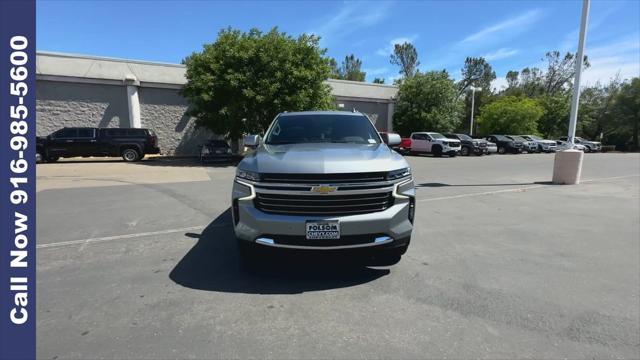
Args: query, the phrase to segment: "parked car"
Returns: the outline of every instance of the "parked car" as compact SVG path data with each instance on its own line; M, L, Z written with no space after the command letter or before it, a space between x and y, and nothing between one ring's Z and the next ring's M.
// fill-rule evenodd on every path
M507 137L508 137L515 141L520 142L523 144L523 151L525 151L529 153L533 153L538 151L538 145L534 141L530 141L519 136L515 135L507 135Z
M497 144L497 149L499 154L512 153L521 153L524 149L524 145L521 141L517 141L510 138L504 135L488 135L485 139L490 142Z
M535 135L521 135L519 136L529 141L535 142L537 145L537 151L540 152L555 152L556 150L556 142L552 140L547 140Z
M200 153L200 158L201 162L214 161L218 161L227 162L232 160L232 152L231 148L228 143L224 140L210 140L203 144Z
M389 148L400 143L400 135L388 134L388 145L384 142L369 119L363 113L332 111L308 111L279 114L273 121L262 140L256 135L245 137L245 145L256 148L239 163L231 195L231 205L234 230L244 259L252 261L258 246L312 250L328 250L357 249L371 252L388 263L396 263L408 248L412 232L415 208L415 188L409 165L401 155Z
M601 150L602 146L601 142L587 140L583 138L575 136L574 140L574 144L579 144L584 146L585 147L584 151L585 153L602 151ZM560 137L559 140L564 141L568 141L568 137L564 136L565 137Z
M579 150L584 152L586 151L586 147L584 145L580 144L574 144L572 148L569 143L567 141L557 140L556 143L557 144L556 149L558 151L566 150L570 149Z
M128 162L138 161L148 154L160 154L157 137L152 130L141 128L101 128L79 127L64 127L45 137L37 137L36 152L37 161L55 162L61 157L121 157Z
M449 134L444 134L447 138L460 140L461 144L461 148L460 153L463 156L467 156L471 154L479 155L488 154L487 140L481 139L474 139L468 135L464 134L459 134L451 133Z
M487 155L498 152L498 149L497 144L489 141L487 141Z
M461 144L460 140L454 139L450 139L439 133L433 132L413 132L410 137L410 144L409 153L413 154L424 153L431 153L435 156L438 157L444 154L448 155L451 157L455 157L461 149Z

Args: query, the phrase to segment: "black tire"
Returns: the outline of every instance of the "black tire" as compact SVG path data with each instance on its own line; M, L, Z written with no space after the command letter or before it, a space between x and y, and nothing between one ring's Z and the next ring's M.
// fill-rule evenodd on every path
M457 156L457 153L454 151L448 153L449 157L450 157L452 158Z
M57 156L48 156L46 159L47 162L55 162L59 160L59 157Z
M123 149L121 155L124 161L129 162L134 162L140 160L141 157L139 151L133 148L125 148L127 149Z
M461 148L460 155L463 156L469 156L471 153L471 151L469 147L465 146Z
M501 154L505 154L506 152L506 148L504 147L498 147L498 153Z
M589 146L585 146L584 154L585 153L589 153L591 152L591 148Z
M432 152L435 157L441 157L442 155L442 147L438 145L436 145L432 148Z

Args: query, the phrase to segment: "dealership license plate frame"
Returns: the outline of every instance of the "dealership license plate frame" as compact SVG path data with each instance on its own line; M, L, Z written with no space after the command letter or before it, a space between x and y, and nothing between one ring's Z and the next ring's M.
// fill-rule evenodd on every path
M340 224L339 220L311 220L305 222L305 238L308 240L331 240L340 239L341 233L340 228ZM322 225L323 229L317 228L317 227ZM330 234L320 234L322 233L332 233ZM316 226L316 228L311 228Z

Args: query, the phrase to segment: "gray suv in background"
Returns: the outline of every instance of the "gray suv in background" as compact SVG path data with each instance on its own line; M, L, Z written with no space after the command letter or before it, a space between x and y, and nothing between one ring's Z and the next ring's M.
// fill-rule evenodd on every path
M384 142L369 119L364 114L353 112L324 111L283 113L276 117L261 140L257 135L244 140L246 145L256 147L255 151L245 157L238 165L232 192L232 214L235 234L244 258L251 258L259 246L264 247L314 250L334 250L357 249L371 251L392 263L398 262L409 246L415 210L415 188L409 165L403 157L388 147L401 142L398 134L389 134L388 145Z

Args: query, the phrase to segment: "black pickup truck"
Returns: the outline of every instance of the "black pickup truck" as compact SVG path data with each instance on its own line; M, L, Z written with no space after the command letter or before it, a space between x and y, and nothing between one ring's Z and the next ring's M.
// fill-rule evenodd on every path
M470 154L481 155L488 154L488 150L487 141L483 139L474 139L468 135L464 134L457 133L444 134L444 136L448 138L460 140L462 146L460 152L461 156L469 156Z
M38 162L55 162L61 157L114 157L121 156L125 161L130 162L140 160L147 154L160 154L157 137L152 130L139 128L101 128L79 127L65 127L45 137L38 137L36 148Z

